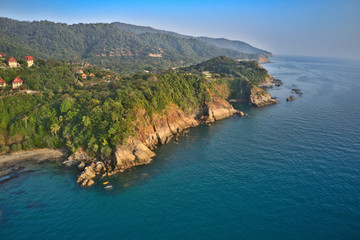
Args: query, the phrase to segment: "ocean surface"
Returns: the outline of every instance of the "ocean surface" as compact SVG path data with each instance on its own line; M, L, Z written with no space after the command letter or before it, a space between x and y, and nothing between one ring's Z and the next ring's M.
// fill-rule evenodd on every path
M262 65L274 76L282 80L285 85L268 90L272 96L277 97L279 104L256 109L245 105L235 105L250 116L245 118L235 117L219 121L210 126L193 127L187 137L183 136L177 144L173 142L157 149L157 155L151 164L134 168L122 174L107 178L114 188L107 192L100 183L89 189L82 189L76 183L77 171L62 168L60 164L47 164L29 167L28 171L15 178L0 185L0 239L145 239L360 239L360 62L340 59L305 57L281 57L272 58L272 63ZM302 88L302 97L290 92L292 88ZM293 94L297 100L290 102L284 100Z

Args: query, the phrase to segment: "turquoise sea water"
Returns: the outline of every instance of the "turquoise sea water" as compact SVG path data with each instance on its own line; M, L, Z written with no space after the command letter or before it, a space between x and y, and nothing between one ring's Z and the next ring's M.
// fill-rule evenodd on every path
M172 143L158 148L157 155L151 164L135 168L123 174L114 176L108 179L115 188L106 192L100 183L89 189L82 189L76 185L76 170L63 169L59 164L33 166L33 170L0 185L0 239L219 239L360 239L360 62L336 59L293 57L277 57L272 59L273 63L263 65L270 73L284 82L284 86L268 91L279 99L279 104L258 109L242 105L237 106L249 114L248 118L231 118L217 122L211 126L201 126L191 129L188 137L181 137L179 144ZM286 102L285 98L290 96L290 88L302 88L303 95L292 102Z

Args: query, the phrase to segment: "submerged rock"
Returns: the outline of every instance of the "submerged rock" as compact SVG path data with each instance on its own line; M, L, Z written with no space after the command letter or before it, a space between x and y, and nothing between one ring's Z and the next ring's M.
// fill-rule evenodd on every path
M302 95L301 89L294 88L290 90L292 90L292 92L293 92L300 96Z
M292 94L289 98L286 98L286 101L292 101L296 99Z

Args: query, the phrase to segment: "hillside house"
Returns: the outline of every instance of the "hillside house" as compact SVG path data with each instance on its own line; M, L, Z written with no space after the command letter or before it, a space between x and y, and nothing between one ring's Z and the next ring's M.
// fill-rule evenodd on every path
M12 88L15 89L20 87L23 83L23 81L18 77L16 77L12 82Z
M92 72L91 74L90 72L89 77L95 77L95 76Z
M11 57L8 59L8 64L10 68L15 68L19 65L18 64L15 58Z
M0 76L0 87L6 87L6 83Z
M25 59L26 62L28 67L30 67L34 64L33 59L33 57L31 56L26 56Z
M5 60L6 58L6 54L4 53L0 53L0 59Z
M87 77L88 76L84 73L82 74L81 75L82 79L86 79Z

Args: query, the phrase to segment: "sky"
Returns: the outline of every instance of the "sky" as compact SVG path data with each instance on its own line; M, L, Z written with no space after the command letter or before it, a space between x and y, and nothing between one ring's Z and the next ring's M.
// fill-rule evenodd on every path
M136 0L61 0L0 0L0 16L24 21L43 20L72 24L76 23L121 22L144 26L150 26L157 29L166 30L193 36L223 37L228 39L244 41L254 46L270 51L275 54L289 55L322 56L360 59L360 0L224 0L220 1L208 0L175 0L171 1L149 0L140 1Z

